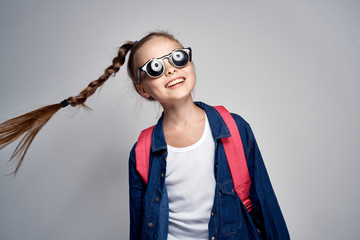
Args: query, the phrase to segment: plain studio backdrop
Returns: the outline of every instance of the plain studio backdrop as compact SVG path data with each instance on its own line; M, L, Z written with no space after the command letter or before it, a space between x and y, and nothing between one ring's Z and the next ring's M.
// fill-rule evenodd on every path
M360 213L359 194L360 105L360 1L354 1L118 1L51 1L0 0L0 117L2 121L42 106L58 102L81 91L91 81L97 79L110 64L120 45L126 41L139 39L150 31L165 30L175 35L186 47L192 46L197 75L197 83L193 98L214 105L224 105L231 111L239 114L249 122L255 134L287 224L293 239L359 239ZM137 95L123 68L86 102L94 111L77 110L70 107L60 110L39 133L29 150L22 167L16 177L0 177L0 240L127 239L129 226L128 199L128 160L129 152L141 130L155 123L161 112L159 105L147 102ZM0 151L0 175L12 172L15 166L6 164L17 144L13 144Z

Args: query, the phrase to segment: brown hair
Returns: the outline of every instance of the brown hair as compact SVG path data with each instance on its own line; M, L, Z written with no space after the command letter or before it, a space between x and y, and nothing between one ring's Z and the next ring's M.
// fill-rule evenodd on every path
M79 106L89 109L85 104L87 98L94 94L97 89L105 83L111 75L119 71L120 67L124 64L126 55L130 51L127 67L128 74L132 80L135 86L137 83L137 65L136 60L138 51L145 42L156 37L165 37L175 41L181 46L180 42L167 32L152 32L147 35L137 42L129 41L126 42L119 48L117 56L112 60L112 64L104 70L104 74L99 77L98 79L93 81L77 95L73 97L69 97L62 102L56 104L45 106L25 114L6 121L0 124L0 150L16 140L24 134L25 134L18 144L10 158L9 162L16 160L18 161L16 168L11 174L16 174L20 167L27 151L34 138L41 129L51 118L57 111L68 104L74 107Z

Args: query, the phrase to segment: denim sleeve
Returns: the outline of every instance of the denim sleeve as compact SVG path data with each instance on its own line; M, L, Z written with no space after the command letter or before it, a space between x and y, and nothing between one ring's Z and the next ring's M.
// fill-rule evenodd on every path
M130 153L129 164L129 190L130 222L130 240L137 240L141 238L142 216L142 210L143 204L142 204L144 196L145 190L145 184L139 174L136 170L136 166L135 149L136 143Z
M253 205L252 211L250 212L251 216L263 239L275 240L280 239L290 239L289 233L279 205L270 181L264 162L252 131L248 125L249 136L248 149L246 159L247 157L248 166L251 179L250 197L252 201Z

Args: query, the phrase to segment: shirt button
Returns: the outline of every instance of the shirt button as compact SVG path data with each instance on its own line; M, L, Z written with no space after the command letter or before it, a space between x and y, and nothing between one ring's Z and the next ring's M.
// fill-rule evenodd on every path
M153 227L153 223L151 222L150 221L148 225L150 228Z
M155 199L155 202L159 202L159 198L157 196Z
M164 173L161 173L160 177L161 176L162 179L164 177Z
M211 240L215 240L215 239L214 235L211 239Z
M211 212L211 216L215 216L215 213L213 212Z

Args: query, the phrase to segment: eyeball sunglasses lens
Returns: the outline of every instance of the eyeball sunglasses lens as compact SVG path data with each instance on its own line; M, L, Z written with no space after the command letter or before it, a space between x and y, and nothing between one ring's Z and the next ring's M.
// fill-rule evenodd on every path
M161 75L163 71L163 64L159 61L161 60L155 59L148 64L146 69L148 74L152 77L157 77Z
M175 51L172 55L172 62L177 66L181 67L185 66L188 62L189 58L187 53L183 50L179 50Z

